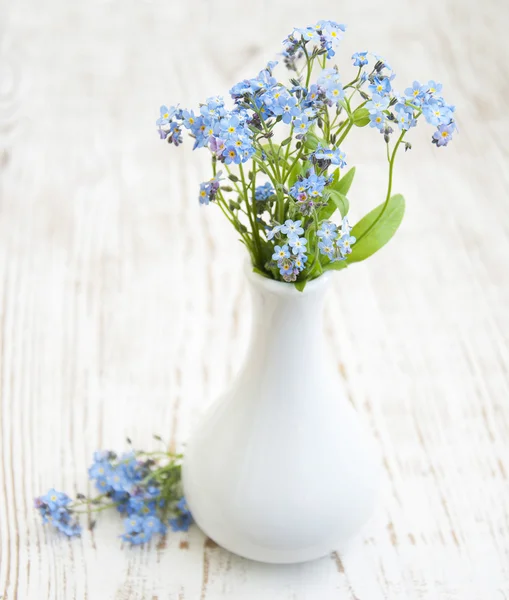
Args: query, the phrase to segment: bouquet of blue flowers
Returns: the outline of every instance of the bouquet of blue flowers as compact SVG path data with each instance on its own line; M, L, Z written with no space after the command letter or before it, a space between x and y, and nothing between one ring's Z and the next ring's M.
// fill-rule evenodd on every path
M94 514L109 509L116 509L123 518L124 531L120 538L133 545L139 545L149 541L156 535L164 535L169 527L172 531L187 531L193 521L181 489L181 456L165 450L150 452L132 450L120 455L108 450L95 452L92 464L89 469L89 477L96 487L97 494L89 496L79 493L74 501L65 493L51 488L46 494L36 498L34 503L42 518L43 523L48 524L69 537L80 536L82 529L78 516L83 513L89 517L89 529L95 526ZM158 441L162 441L159 436L154 436Z
M185 128L194 140L194 149L207 147L212 156L212 178L200 185L199 202L205 205L215 202L238 232L251 257L253 269L262 276L294 283L301 291L307 282L332 269L338 270L369 257L390 240L401 222L404 212L404 197L392 194L393 170L398 148L411 149L405 135L423 118L435 128L431 141L438 147L447 146L455 131L454 107L445 102L440 93L442 86L433 81L423 84L416 81L400 95L392 88L395 75L384 58L365 52L357 52L351 57L357 73L344 85L338 66L328 66L345 31L345 26L331 21L319 21L315 26L295 29L284 41L283 61L290 74L288 84L281 83L273 72L278 62L271 62L254 78L241 81L230 89L231 107L227 107L222 97L210 97L196 111L162 105L157 125L160 137L177 146L183 141L182 133ZM347 169L347 155L343 149L347 137L355 128L369 126L379 132L385 146L388 165L388 183L385 201L351 227L348 221L349 194L356 168Z

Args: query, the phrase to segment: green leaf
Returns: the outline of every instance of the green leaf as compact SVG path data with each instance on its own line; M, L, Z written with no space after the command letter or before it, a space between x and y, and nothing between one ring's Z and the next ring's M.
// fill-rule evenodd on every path
M293 137L289 137L287 138L281 142L281 147L288 145L291 142L292 138Z
M299 173L300 175L301 169L301 164L297 161L293 166L290 172L290 174L288 180L288 186L289 188L293 186L297 180Z
M351 234L356 237L358 241L353 246L352 251L347 260L349 264L364 260L376 252L381 248L391 239L401 223L404 215L405 207L405 201L403 195L397 194L390 198L384 211L385 203L378 206L360 220L352 229Z
M353 167L342 177L338 179L339 173L339 169L333 172L333 181L328 190L328 204L319 211L319 220L329 219L337 208L340 210L342 216L344 216L348 213L349 207L349 202L346 195L350 189L355 173L355 167Z
M303 292L305 288L307 281L308 280L302 280L300 281L296 281L294 284L295 288L300 292Z
M297 180L299 175L304 175L310 167L309 161L300 162L298 161L293 167L290 173L287 184L289 188L293 186Z
M272 158L276 160L280 158L280 146L277 144L272 144L266 143L261 145L262 150L264 151L267 156Z
M338 110L340 106L349 114L349 110L348 105L345 100L346 99L342 99L338 101Z
M252 271L266 278L269 278L268 274L264 271L255 266L252 266Z
M323 270L325 271L336 270L340 270L345 268L348 266L347 261L343 260L341 261L337 261L331 262L323 266Z
M306 151L313 151L320 145L325 145L325 141L321 138L316 135L312 130L309 130L303 139L304 145Z
M333 183L331 187L336 191L346 196L348 193L352 184L355 174L356 169L357 168L353 167L342 177L335 183Z
M340 211L342 217L347 215L349 208L349 202L347 197L340 193L332 189L326 190L326 192L323 199L327 201L327 205L320 210L318 216L320 220L328 220L333 215L336 210Z
M363 107L358 107L354 112L352 116L352 120L353 124L359 127L365 127L370 121L369 110Z
M347 197L339 192L335 190L330 190L330 197L339 211L342 217L346 216L349 210L349 202Z

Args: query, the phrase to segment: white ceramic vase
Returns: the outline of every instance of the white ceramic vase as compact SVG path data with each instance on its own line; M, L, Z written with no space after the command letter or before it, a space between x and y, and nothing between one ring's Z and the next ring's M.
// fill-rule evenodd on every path
M342 390L341 381L330 357L323 331L323 301L331 276L325 275L307 285L304 292L298 292L293 285L266 279L248 270L248 277L253 299L253 336L243 367L229 391L209 408L186 446L183 473L184 492L191 511L199 527L218 544L238 555L263 562L290 563L315 559L336 550L343 551L347 542L368 519L374 506L379 476L379 463L374 444Z

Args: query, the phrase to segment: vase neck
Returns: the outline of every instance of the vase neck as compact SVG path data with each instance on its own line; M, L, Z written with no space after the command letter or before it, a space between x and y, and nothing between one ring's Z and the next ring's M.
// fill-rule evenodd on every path
M290 363L305 365L311 355L319 355L323 345L323 308L325 295L330 283L329 276L323 276L307 285L303 292L299 292L292 284L273 281L254 274L249 274L248 278L250 286L253 305L253 322L250 355L261 355L282 369Z

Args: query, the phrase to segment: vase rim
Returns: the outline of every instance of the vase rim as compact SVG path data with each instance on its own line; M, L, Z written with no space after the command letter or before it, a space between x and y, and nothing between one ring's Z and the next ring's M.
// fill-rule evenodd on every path
M246 278L256 286L264 288L268 291L280 294L296 296L303 296L317 292L325 288L331 279L332 272L330 271L308 282L302 292L296 289L293 283L278 281L263 276L253 271L253 266L248 257L244 264L244 270Z

